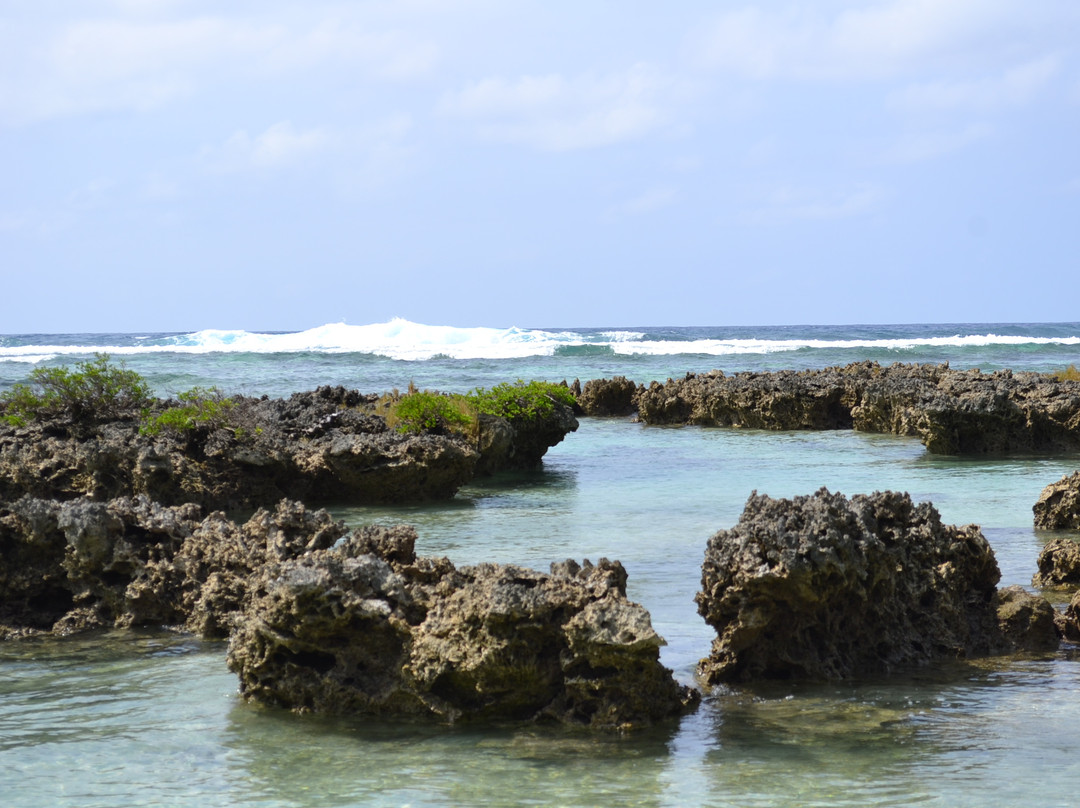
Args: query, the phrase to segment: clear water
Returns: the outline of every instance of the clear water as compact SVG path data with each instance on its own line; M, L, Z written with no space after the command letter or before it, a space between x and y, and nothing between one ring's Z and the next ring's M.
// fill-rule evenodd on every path
M513 726L483 728L304 717L243 703L224 663L224 646L163 632L141 631L0 644L0 806L234 805L275 806L440 806L444 805L709 806L1073 805L1080 739L1080 662L1069 647L1042 658L1007 658L917 670L901 675L830 685L783 684L711 693L696 713L648 731L619 737L568 729ZM751 490L787 497L826 487L849 494L894 488L935 504L947 523L980 523L997 554L1004 584L1029 584L1039 550L1050 537L1031 528L1031 507L1043 486L1080 467L1080 457L941 458L930 456L916 440L842 432L798 433L646 427L619 419L583 419L580 430L552 449L539 471L482 480L440 505L396 508L336 507L335 514L353 524L407 522L418 526L421 552L448 556L458 565L482 560L518 563L541 569L563 558L619 558L629 571L629 596L645 604L667 644L662 659L686 683L713 637L692 604L707 536L735 523ZM354 354L318 354L315 368L294 357L236 352L168 359L159 354L131 357L191 383L234 386L213 376L225 367L250 391L308 388L319 373L366 390L386 389L377 380L439 373L423 362L369 358L357 364ZM461 359L460 388L517 378L565 376L530 372L549 358ZM1025 353L1025 361L1052 366L1077 361L1053 351ZM688 370L708 369L692 356L675 354L664 360ZM625 372L632 363L601 373L567 373L583 378ZM817 367L835 363L828 351L816 349ZM16 381L34 365L21 361Z

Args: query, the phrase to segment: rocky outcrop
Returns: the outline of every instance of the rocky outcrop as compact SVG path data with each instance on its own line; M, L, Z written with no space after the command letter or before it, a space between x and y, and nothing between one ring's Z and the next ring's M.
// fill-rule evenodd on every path
M657 658L663 640L653 631L647 611L625 598L625 572L618 562L553 565L550 576L517 567L487 564L457 569L447 560L415 556L411 528L360 529L332 550L320 551L265 568L230 643L228 664L239 676L245 697L301 711L379 715L424 715L446 720L549 720L599 727L626 728L647 725L683 711L696 700L696 693L676 683Z
M1028 602L1012 592L997 594L998 567L990 546L976 526L945 526L931 504L914 504L908 495L889 492L846 498L823 489L813 495L780 500L752 494L736 527L716 533L708 542L697 601L700 613L717 632L710 657L701 661L700 672L706 683L763 678L841 678L945 658L971 657L1025 648L1042 648L1057 645L1053 627Z
M998 590L993 603L1000 633L1005 641L1005 647L1009 650L1033 652L1044 652L1056 649L1059 645L1061 630L1058 626L1058 616L1054 608L1046 599L1026 591L1023 587L1015 585Z
M1033 577L1032 584L1038 587L1080 587L1080 543L1070 539L1058 538L1052 540L1045 545L1037 560L1037 571Z
M583 388L575 381L575 392L577 405L586 416L629 416L637 410L636 398L643 387L623 376L616 376L611 379L595 379L586 382Z
M724 374L720 370L652 384L636 396L640 420L650 424L689 424L775 429L851 429L919 437L932 453L947 454L1065 451L1080 450L1080 382L1063 381L1037 373L958 371L943 365L895 365L884 367L871 361L822 370Z
M226 426L198 426L185 430L163 429L156 435L142 434L138 412L102 423L35 422L23 427L0 425L0 499L14 500L24 495L45 499L110 499L143 494L167 506L194 503L210 510L271 506L283 497L310 502L390 503L448 498L477 473L538 463L545 451L578 425L569 406L557 405L552 416L524 426L489 417L484 434L500 436L498 441L476 444L471 439L455 434L402 434L387 429L384 419L374 413L376 398L340 388L325 388L284 399L234 397Z
M485 564L457 569L447 560L415 556L413 528L368 527L348 534L343 524L288 500L237 525L218 512L203 518L197 506L164 507L144 497L58 502L25 497L0 509L0 640L44 632L64 633L92 628L173 625L206 637L230 637L229 661L248 697L305 711L434 716L446 720L549 720L607 728L641 727L679 713L697 702L697 692L678 684L659 662L660 639L643 607L625 599L626 572L618 562L554 564L550 576L517 567Z
M270 561L278 561L331 545L347 531L323 511L309 512L301 503L284 501L271 510L258 510L244 525L237 525L218 512L203 518L197 505L164 507L143 496L100 502L85 500L58 502L25 497L0 509L0 636L14 636L37 631L67 632L91 628L149 625L177 625L206 637L225 637L232 616L246 598L248 578Z
M1044 488L1033 509L1035 527L1045 529L1080 530L1080 470Z
M1070 602L1062 614L1057 619L1059 630L1064 638L1068 641L1074 643L1080 643L1080 590L1073 595Z

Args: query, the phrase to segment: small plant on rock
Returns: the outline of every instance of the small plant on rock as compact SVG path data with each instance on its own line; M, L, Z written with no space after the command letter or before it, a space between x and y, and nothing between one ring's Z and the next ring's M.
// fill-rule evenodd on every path
M405 395L393 394L382 398L377 408L386 420L387 426L401 433L417 433L426 432L472 434L476 428L476 414L465 397L457 394L446 394L430 391L419 391L412 384Z
M10 390L0 395L0 417L9 424L21 426L31 421L65 416L73 421L107 420L147 405L151 399L151 389L139 374L124 367L123 363L111 364L107 354L96 354L95 359L77 363L73 370L67 367L35 368L30 375L30 384L17 384Z
M184 433L200 428L216 429L225 426L234 403L231 399L224 397L217 388L208 388L196 387L177 395L179 405L167 408L159 414L152 416L145 410L140 434L155 436L166 430Z
M1075 364L1071 364L1064 369L1053 374L1056 379L1060 381L1080 381L1080 371Z
M480 412L504 418L513 422L536 422L551 415L556 404L573 405L574 401L573 393L566 386L549 382L537 381L525 382L519 379L515 384L503 383L489 389L478 388L466 398Z

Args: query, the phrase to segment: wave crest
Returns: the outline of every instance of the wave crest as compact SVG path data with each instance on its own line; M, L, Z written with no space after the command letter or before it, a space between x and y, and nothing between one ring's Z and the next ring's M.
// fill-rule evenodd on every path
M363 325L333 323L298 332L257 332L211 329L177 335L105 335L97 345L89 338L78 337L80 344L44 344L27 336L21 345L0 345L0 360L33 363L59 356L105 353L123 356L156 353L206 354L213 353L288 354L292 353L357 354L412 361L448 359L517 359L535 356L641 355L646 356L681 355L724 356L792 352L862 350L894 352L941 348L1015 347L1053 345L1080 345L1079 336L1026 336L987 334L940 336L822 338L809 335L779 339L702 335L702 329L672 329L660 335L634 330L580 330L552 331L539 329L436 326L396 318L388 322Z

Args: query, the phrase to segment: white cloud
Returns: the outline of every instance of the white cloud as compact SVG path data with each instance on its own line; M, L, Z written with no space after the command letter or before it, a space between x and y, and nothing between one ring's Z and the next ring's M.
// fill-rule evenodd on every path
M764 11L752 6L718 15L699 38L699 54L705 64L756 79L783 78L802 80L862 80L896 76L924 68L932 60L962 61L982 39L1002 34L1023 9L1007 0L881 0L843 9L830 15L821 12L822 2L796 2L779 11Z
M414 128L411 119L405 115L393 115L363 125L339 129L320 127L298 129L288 120L275 123L254 136L246 130L238 130L218 145L204 148L196 160L206 172L213 174L234 174L252 172L265 175L281 171L302 169L324 174L327 182L346 192L372 187L407 172L411 165L410 150L405 141Z
M745 223L758 225L783 223L795 220L824 221L848 219L869 214L878 207L885 195L880 189L865 185L838 191L832 191L787 185L774 188L761 195L758 205L745 213L742 218Z
M490 78L474 83L460 91L445 94L438 108L443 114L473 122L479 135L487 140L528 145L542 150L559 151L596 147L639 138L663 126L667 117L660 98L671 85L652 68L639 64L623 72L601 76L589 75L567 78L562 75L524 76L513 81L502 78Z
M676 189L669 187L661 187L648 190L625 201L614 208L608 216L613 219L626 215L636 216L645 215L669 207L677 202L679 194Z
M991 111L1010 106L1021 105L1031 100L1060 73L1061 59L1055 54L1014 67L995 77L974 81L940 81L912 85L893 95L890 102L893 107L903 110L950 110L965 109L981 111Z
M975 123L955 131L940 131L912 133L901 138L900 142L887 151L886 158L889 162L914 163L938 158L965 148L992 135L994 130L988 123Z
M438 48L427 38L392 29L377 29L360 18L359 12L346 8L345 16L327 17L314 9L265 22L257 18L207 16L160 20L161 15L139 14L55 23L0 22L0 121L17 124L104 110L151 109L211 87L236 82L259 81L326 67L338 69L331 76L347 76L351 79L402 80L428 74L438 59Z
M201 156L204 164L216 171L227 172L254 169L273 169L297 164L324 150L331 144L332 138L327 130L320 128L297 131L290 121L282 121L272 125L253 138L245 129L235 132L219 147L204 149Z

